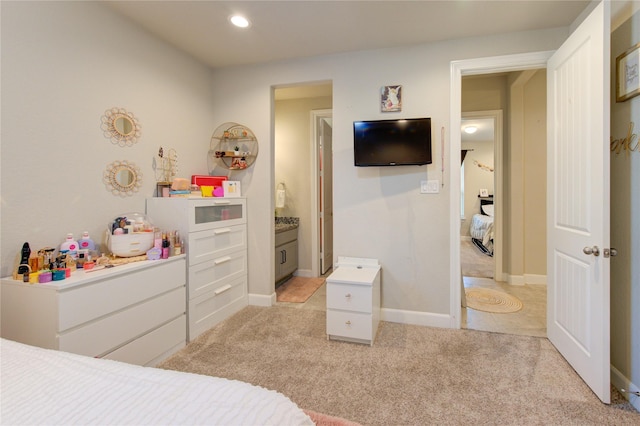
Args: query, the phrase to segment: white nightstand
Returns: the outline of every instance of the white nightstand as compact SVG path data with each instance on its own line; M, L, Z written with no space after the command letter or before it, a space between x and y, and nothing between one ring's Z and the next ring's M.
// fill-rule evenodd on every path
M378 327L380 315L380 266L377 259L339 257L336 269L326 280L327 298L327 334L329 339L342 340L373 345Z

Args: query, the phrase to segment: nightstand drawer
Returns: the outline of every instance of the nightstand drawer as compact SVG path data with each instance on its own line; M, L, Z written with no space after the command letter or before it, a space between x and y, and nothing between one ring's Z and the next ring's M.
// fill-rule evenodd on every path
M339 311L332 311L327 311L327 334L330 336L336 336L364 340L372 340L373 323L371 314Z
M372 286L360 285L338 284L327 281L326 287L327 295L326 301L328 309L332 309L353 311L365 313L372 313Z

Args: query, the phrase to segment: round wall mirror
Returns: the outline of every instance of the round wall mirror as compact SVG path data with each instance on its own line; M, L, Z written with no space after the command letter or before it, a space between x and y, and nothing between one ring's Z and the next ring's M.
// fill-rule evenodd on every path
M127 136L131 134L134 130L134 124L129 117L119 116L114 121L114 126L116 130L120 135Z
M101 129L103 130L105 137L110 138L113 143L122 146L130 146L137 142L141 135L141 127L138 121L133 114L122 108L113 108L106 111L102 119Z
M142 181L142 175L138 167L133 163L124 160L122 161L116 161L107 166L103 176L103 180L108 190L115 195L126 196L130 196L137 192L141 185Z

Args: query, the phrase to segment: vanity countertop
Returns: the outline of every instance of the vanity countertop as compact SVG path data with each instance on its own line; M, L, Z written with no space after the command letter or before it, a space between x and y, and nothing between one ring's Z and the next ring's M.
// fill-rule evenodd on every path
M298 228L299 224L299 218L295 217L275 217L275 233L285 232L289 230Z

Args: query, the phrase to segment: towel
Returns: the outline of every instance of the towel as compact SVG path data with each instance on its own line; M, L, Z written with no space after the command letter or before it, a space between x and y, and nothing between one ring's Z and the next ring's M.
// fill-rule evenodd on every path
M278 189L276 192L276 208L283 208L285 205L285 190L283 189Z

